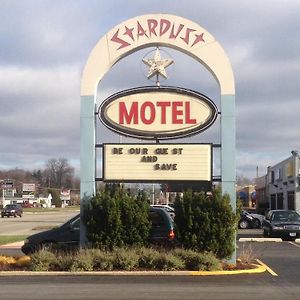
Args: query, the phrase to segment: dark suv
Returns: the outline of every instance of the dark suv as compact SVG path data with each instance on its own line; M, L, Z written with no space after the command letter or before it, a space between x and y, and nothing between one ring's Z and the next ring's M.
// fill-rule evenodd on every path
M22 207L18 204L9 204L4 207L4 208L1 212L1 217L4 218L4 216L10 217L11 216L18 217L16 216L22 217L23 211Z
M65 248L78 248L80 239L80 216L79 214L74 217L59 227L46 231L35 234L28 237L24 242L24 244L21 249L23 253L28 254L32 253L38 250L52 245L56 245ZM150 231L150 235L149 239L151 244L168 244L173 243L175 238L174 229L174 224L172 219L165 209L159 208L150 208L149 216L152 223L152 227Z

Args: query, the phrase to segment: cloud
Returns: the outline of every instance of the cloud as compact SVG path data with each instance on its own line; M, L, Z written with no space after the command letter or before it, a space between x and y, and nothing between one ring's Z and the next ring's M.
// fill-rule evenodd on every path
M79 115L80 99L79 95L80 73L77 67L61 67L46 69L21 68L11 67L0 68L0 90L5 91L1 93L0 98L2 103L6 102L2 110L2 116L0 120L0 124L1 130L0 134L1 142L0 154L3 159L1 162L5 165L9 161L15 160L15 165L21 167L23 158L26 154L29 161L35 161L36 156L44 157L54 156L52 157L61 156L79 157L79 146L72 141L79 141ZM14 153L13 159L6 158ZM70 139L73 143L70 147Z
M233 66L236 83L237 172L242 175L253 177L258 164L260 170L289 156L292 149L300 149L300 141L297 121L300 108L299 100L300 44L298 37L300 2L292 0L278 1L247 1L229 0L224 3L214 0L208 2L187 0L183 1L175 0L146 2L134 0L129 2L117 0L110 1L84 0L71 1L43 0L2 0L0 14L0 99L1 103L0 134L0 168L20 167L31 168L41 164L51 157L67 157L78 166L79 152L79 143L80 83L82 70L90 52L101 37L116 25L135 16L153 13L166 13L178 15L192 20L207 29L220 43L225 50ZM168 72L169 78L164 84L177 85L196 90L205 94L219 105L219 89L211 74L202 66L183 54L170 49L164 49L176 60L173 68ZM114 66L99 84L98 103L116 91L135 86L152 84L145 77L141 63L142 57L151 49L145 49L127 57ZM219 129L217 123L209 131L186 141L219 141ZM99 140L118 141L117 137L97 123L99 130Z

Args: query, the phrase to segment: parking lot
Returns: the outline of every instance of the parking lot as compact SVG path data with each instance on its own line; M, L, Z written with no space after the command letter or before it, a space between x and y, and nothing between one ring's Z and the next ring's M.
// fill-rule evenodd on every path
M0 235L30 235L34 233L58 226L62 224L66 221L70 219L74 216L80 212L78 211L70 210L66 209L66 210L55 211L34 213L30 212L24 212L22 218L18 217L17 218L11 217L9 218L5 217L0 219Z
M280 239L273 239L263 238L262 233L262 229L247 229L245 230L238 230L237 237L237 257L239 257L246 254L258 259L267 265L278 276L286 278L297 275L300 284L300 243L299 239L294 242L284 242ZM30 235L40 231L43 231L60 225L71 218L78 213L78 211L62 210L61 211L37 213L33 213L25 212L22 218L0 218L0 235ZM0 248L0 254L8 254L13 252L15 254L22 254L19 249ZM291 277L292 281L296 279Z

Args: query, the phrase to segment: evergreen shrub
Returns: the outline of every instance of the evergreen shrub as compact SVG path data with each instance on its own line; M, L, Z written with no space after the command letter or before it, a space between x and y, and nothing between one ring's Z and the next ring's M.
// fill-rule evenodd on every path
M151 227L151 224L149 218L149 205L144 193L136 197L131 195L123 187L107 186L104 190L99 191L96 196L93 197L85 204L83 222L85 223L87 233L87 237L92 246L103 249L109 249L111 250L117 247L131 246L136 245L140 246L147 245Z
M226 258L230 257L234 250L234 246L236 225L236 221L237 217L230 204L230 199L228 195L221 195L220 191L216 189L211 196L208 196L204 193L194 193L191 191L184 192L182 197L177 197L175 201L175 218L177 237L179 242L184 248L194 250L198 252L212 252L219 258Z

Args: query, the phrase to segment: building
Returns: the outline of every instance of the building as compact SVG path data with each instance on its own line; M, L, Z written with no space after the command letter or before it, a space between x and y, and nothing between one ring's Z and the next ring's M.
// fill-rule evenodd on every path
M267 191L267 175L263 175L265 176L257 177L255 180L256 200L256 209L258 213L263 214L269 209L269 194Z
M256 207L256 195L255 186L253 185L249 185L245 186L240 186L236 187L237 195L237 199L239 199L240 200L243 207L248 208L252 208Z
M291 151L292 155L286 159L280 162L273 166L267 167L267 173L265 176L257 178L256 183L256 189L257 195L258 207L262 207L267 206L268 209L288 209L295 210L300 213L300 175L299 171L300 163L300 157L297 151Z

